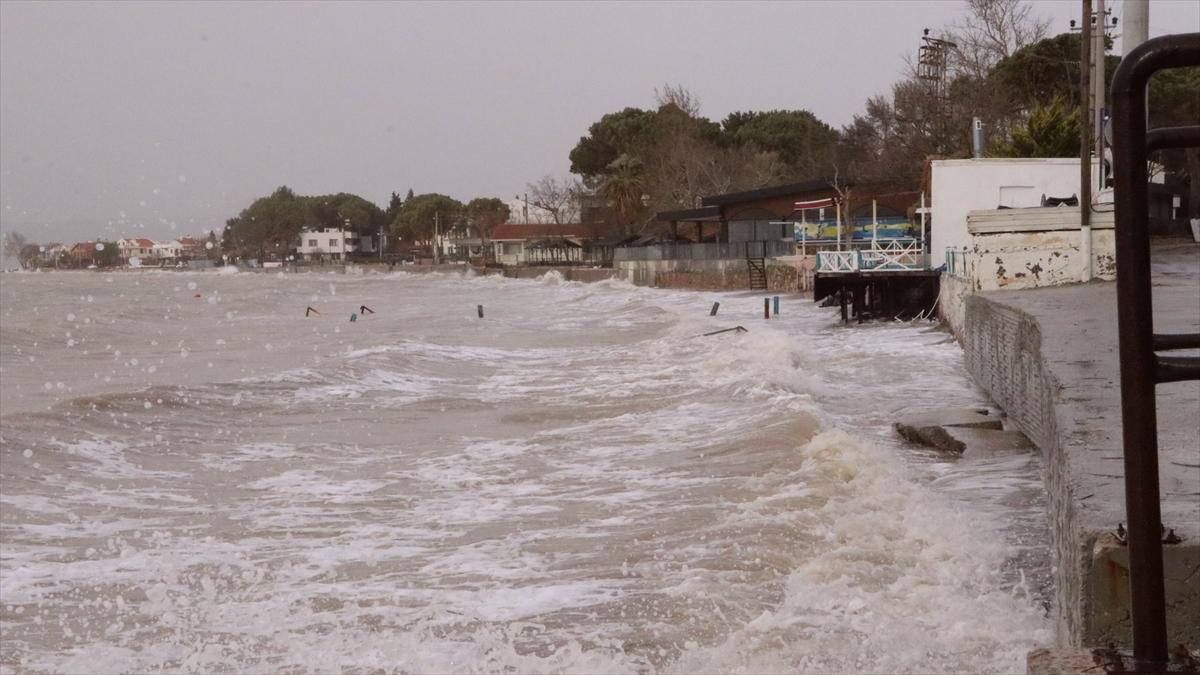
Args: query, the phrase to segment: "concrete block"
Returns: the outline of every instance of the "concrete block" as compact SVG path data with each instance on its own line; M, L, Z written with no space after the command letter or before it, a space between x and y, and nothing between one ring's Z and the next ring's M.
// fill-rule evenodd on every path
M912 442L936 448L946 452L962 452L964 445L946 432L948 428L963 428L1001 430L1002 423L999 417L989 416L986 410L972 409L951 409L938 411L910 414L895 422L893 426L902 437Z
M1036 449L1030 440L1023 434L1018 431L1000 430L989 428L955 427L946 427L944 431L949 438L960 447L956 450L968 458L984 458L1032 452Z
M1086 609L1091 641L1097 644L1129 644L1132 631L1131 620L1129 554L1128 547L1119 543L1113 535L1100 535L1094 545ZM1164 591L1167 599L1168 645L1195 644L1200 637L1200 556L1200 544L1185 540L1180 544L1163 544Z
M1038 649L1031 652L1027 655L1026 675L1066 675L1088 673L1101 673L1105 672L1093 654L1092 650L1080 648L1064 648L1060 649Z

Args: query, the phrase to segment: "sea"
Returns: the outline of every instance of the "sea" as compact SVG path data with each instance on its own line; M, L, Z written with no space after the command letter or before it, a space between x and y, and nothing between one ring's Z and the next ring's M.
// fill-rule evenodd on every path
M903 442L891 424L906 413L991 406L968 376L960 347L930 320L841 326L837 312L797 295L782 295L778 315L763 319L763 293L716 293L644 288L616 280L576 284L553 272L528 280L454 273L371 272L353 268L345 273L98 271L2 274L0 286L0 672L410 673L878 673L1023 672L1026 652L1053 642L1044 490L1037 456L951 457Z

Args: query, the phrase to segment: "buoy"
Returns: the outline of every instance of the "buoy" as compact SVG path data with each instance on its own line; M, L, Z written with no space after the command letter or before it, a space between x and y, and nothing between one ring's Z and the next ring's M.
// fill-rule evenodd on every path
M714 302L710 311L710 316L716 316L719 308L720 302Z
M780 296L773 296L773 303L774 315L778 316L780 308Z
M354 322L357 321L358 316L356 313L352 313L350 317L350 322Z

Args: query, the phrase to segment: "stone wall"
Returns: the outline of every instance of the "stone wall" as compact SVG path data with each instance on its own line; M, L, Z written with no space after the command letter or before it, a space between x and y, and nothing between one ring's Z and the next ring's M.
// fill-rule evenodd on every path
M1115 290L1090 284L1074 287L1096 297L1064 295L1058 308L1044 295L1056 289L966 296L960 337L967 367L974 379L1040 449L1043 458L1055 583L1054 606L1060 645L1131 645L1128 550L1112 534L1125 515L1117 367L1109 344L1115 345ZM1200 638L1200 585L1194 580L1200 565L1200 547L1194 539L1184 491L1195 487L1175 487L1166 471L1178 474L1181 465L1172 465L1171 446L1180 443L1173 434L1181 429L1194 447L1195 430L1160 408L1160 473L1163 481L1164 521L1178 526L1185 541L1162 549L1170 644L1193 643ZM1092 308L1082 319L1060 316L1081 303ZM1080 351L1079 338L1084 335L1093 349Z
M963 330L965 322L966 302L971 293L971 287L970 280L964 277L943 273L939 278L938 318L961 343Z
M1043 366L1040 356L1041 336L1037 322L1027 315L977 296L968 296L965 303L965 328L961 337L968 368L975 380L1042 451L1048 499L1050 538L1053 551L1057 631L1060 643L1079 644L1082 631L1082 589L1088 574L1091 542L1082 541L1074 517L1075 497L1063 456L1058 447L1053 401L1057 384Z
M747 263L743 260L663 260L659 261L623 261L616 264L621 276L637 285L707 291L749 290L749 275ZM803 293L812 291L814 260L812 256L792 256L785 258L766 259L767 291Z

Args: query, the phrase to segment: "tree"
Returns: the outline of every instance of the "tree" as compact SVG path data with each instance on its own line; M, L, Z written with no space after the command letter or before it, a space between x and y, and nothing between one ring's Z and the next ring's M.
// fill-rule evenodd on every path
M222 247L227 253L243 256L255 256L261 259L270 251L289 248L306 222L307 206L304 198L298 197L288 186L281 186L270 195L256 200L236 217L226 221Z
M1070 104L1079 105L1081 35L1077 33L1063 33L1030 44L1001 59L989 73L987 79L988 85L1000 89L1021 109L1028 110L1039 104L1047 104L1058 97ZM1120 59L1115 56L1105 56L1106 82L1110 82Z
M619 112L606 114L600 120L589 127L587 136L582 137L570 153L571 172L579 175L592 186L599 183L612 163L622 154L637 156L637 151L649 144L653 137L655 113L636 108L629 107Z
M555 224L560 224L571 221L578 214L578 194L581 187L578 181L568 177L560 180L551 175L547 174L536 181L527 185L528 194L532 197L529 203L549 214Z
M418 241L429 240L433 238L436 217L440 225L440 232L444 234L462 223L462 219L464 208L462 203L448 196L435 193L428 193L414 196L406 200L400 213L391 225L391 231L396 237Z
M121 264L120 251L116 242L110 241L100 241L96 243L95 250L93 257L94 264L98 267L113 267Z
M32 243L28 243L21 248L17 258L22 269L31 269L37 266L41 253L41 248L38 244Z
M510 210L508 205L498 198L475 198L468 203L465 208L467 222L469 226L485 243L490 239L495 227L507 221L510 215Z
M790 178L800 180L830 175L831 167L831 155L838 138L838 133L807 110L775 110L764 112L733 112L721 122L723 137L735 146L748 146L758 150L775 152L786 166Z
M944 35L947 40L954 42L957 46L949 52L948 67L959 76L965 76L979 82L986 81L991 70L1002 60L1012 55L1017 51L1044 38L1050 25L1048 20L1033 14L1033 5L1025 0L967 0L967 15L950 26Z
M1148 90L1150 117L1150 126L1175 126L1195 124L1200 117L1200 68L1180 68L1161 71L1150 79ZM1188 218L1200 218L1200 148L1193 148L1167 150L1160 153L1166 171L1189 184Z
M389 203L384 213L385 215L386 222L390 224L399 213L403 205L403 201L397 193L393 191L390 198Z
M1048 104L1035 107L1026 123L1013 129L1010 140L995 147L994 155L1001 157L1078 157L1080 150L1080 122L1079 109L1074 106L1069 106L1059 97Z
M15 231L10 231L5 234L3 241L3 252L6 257L10 257L19 260L21 252L27 243L27 239L22 233Z
M641 213L644 182L644 166L641 160L623 153L609 165L601 187L601 192L612 207L622 232L628 234L637 231L637 215Z

